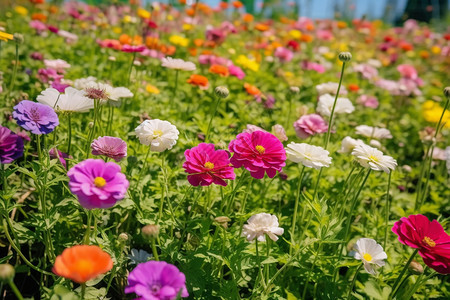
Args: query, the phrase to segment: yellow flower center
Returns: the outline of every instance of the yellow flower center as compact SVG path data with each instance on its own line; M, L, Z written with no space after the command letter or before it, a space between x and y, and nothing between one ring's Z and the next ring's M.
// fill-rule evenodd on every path
M368 262L372 261L372 257L369 253L365 253L363 256L364 260Z
M375 155L370 155L368 158L373 161L378 162L379 162L379 161L378 157L374 156Z
M154 130L153 133L154 136L157 137L161 137L163 133L161 130Z
M94 185L99 188L100 188L106 185L106 180L102 177L96 177L94 180Z
M427 236L425 236L423 240L424 243L431 247L435 247L436 245L435 241L430 238Z
M204 164L205 169L206 168L209 169L213 169L214 168L214 164L208 161Z
M265 152L265 148L263 146L259 145L258 144L255 148L260 154L264 154Z

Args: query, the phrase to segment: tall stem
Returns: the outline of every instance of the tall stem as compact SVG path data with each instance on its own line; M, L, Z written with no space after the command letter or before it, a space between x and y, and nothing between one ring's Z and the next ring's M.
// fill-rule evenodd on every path
M293 245L294 247L295 241L295 232L297 219L298 209L298 205L301 193L301 189L305 166L303 166L300 172L297 191L297 196L295 200L294 211L292 223L291 234L291 244L289 250L289 254L292 255Z
M133 67L136 55L136 52L133 52L132 60L130 66L128 74L127 86L131 85L130 84L131 75L132 71L132 67Z
M404 266L400 274L397 278L392 288L392 291L388 299L392 299L395 295L399 287L399 283L400 283L402 278L409 266L412 261L419 250L420 249L415 249L415 250L412 254L407 262Z
M391 181L391 176L392 172L390 172L388 178L387 192L386 196L385 213L385 234L384 238L383 249L386 249L386 246L388 234L388 226L389 218L390 204L389 197Z
M209 134L212 123L213 120L215 116L221 100L221 97L216 97L219 99L217 99L215 107L210 119L207 130L205 137L205 142L208 142L209 138Z
M17 299L22 300L24 299L19 290L12 279L8 282L14 294L16 295Z
M68 116L68 141L67 154L70 155L71 148L72 134L72 127L71 114L69 111Z
M19 45L20 44L16 43L15 52L15 62L13 70L13 72L9 88L9 94L10 96L12 92L14 87L17 71L18 66L19 62L19 58L18 51Z
M351 284L349 290L347 298L349 300L351 300L351 296L357 277L357 276L363 265L362 263L361 263L356 270L356 271Z
M176 70L175 81L175 83L173 91L173 96L176 96L176 94L178 83L179 70Z

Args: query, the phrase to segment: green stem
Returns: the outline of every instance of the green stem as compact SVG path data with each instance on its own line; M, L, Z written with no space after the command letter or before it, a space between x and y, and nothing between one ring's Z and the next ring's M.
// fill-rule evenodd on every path
M89 245L90 241L90 234L91 224L92 216L92 212L91 210L87 210L87 226L85 234L83 241L83 244L88 245Z
M217 99L215 107L210 119L207 130L205 137L205 143L208 142L209 138L209 133L211 128L212 122L217 112L221 99L221 97L216 97L219 99Z
M309 281L316 265L317 259L319 256L321 249L322 244L320 241L319 243L316 255L315 254L314 260L309 271L307 276L302 294L302 299L305 300L306 298L306 294L309 283Z
M12 291L13 291L17 298L17 299L22 300L24 299L17 287L12 279L8 282L10 286Z
M70 155L71 149L72 133L72 125L71 118L71 114L69 111L68 116L68 141L67 154Z
M15 54L15 65L14 63L13 73L9 88L9 94L10 96L12 92L14 87L17 71L18 66L19 62L19 58L18 51L19 45L20 44L16 43Z
M133 52L133 54L129 70L128 74L127 87L130 85L131 75L132 71L132 67L133 67L136 55L136 52Z
M152 237L151 242L152 252L154 257L158 262L159 260L159 258L156 246L155 239L153 238Z
M392 172L390 172L388 178L387 192L386 196L385 213L385 234L383 246L383 249L387 249L386 248L388 233L388 226L389 218L390 204L389 197L391 181L391 176Z
M240 176L239 180L236 184L233 190L231 195L228 200L227 206L225 209L225 213L228 214L231 207L234 201L235 195L237 191L241 186L243 184L244 180L247 176L245 171L243 171Z
M80 299L83 300L84 300L85 297L86 285L87 284L83 283L81 285L81 292Z
M415 250L412 254L407 262L404 266L400 274L397 278L392 288L392 291L388 299L392 299L395 295L399 287L399 284L402 278L409 266L412 261L419 250L420 249L415 249Z
M316 183L315 182L315 186L312 200L314 202L316 198L317 194L320 181L320 180L322 176L323 168L320 168Z
M362 263L361 263L356 270L351 284L349 290L347 298L349 300L351 300L352 293L357 277L357 276L363 265Z
M292 223L291 234L291 244L289 248L289 254L292 255L293 246L295 245L295 233L297 218L298 210L299 198L300 200L302 182L304 174L305 166L303 166L300 172L299 178L297 186L298 186L297 191L297 196L295 200L294 211Z
M173 96L176 96L177 86L178 88L178 82L179 70L176 70L175 81L175 83L173 91Z
M259 281L263 284L264 288L266 288L262 267L258 247L258 240L256 237L255 241L255 245L256 253L257 263L259 270L259 272L255 283L254 292L259 283ZM261 280L257 280L259 279Z

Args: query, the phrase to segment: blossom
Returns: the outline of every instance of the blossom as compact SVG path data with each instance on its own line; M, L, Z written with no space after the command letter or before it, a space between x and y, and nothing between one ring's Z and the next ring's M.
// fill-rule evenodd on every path
M76 79L73 83L73 85L76 89L83 90L87 88L89 86L90 82L96 82L97 80L97 78L92 76L88 76L90 77Z
M362 260L365 270L372 275L376 275L376 272L371 264L374 264L380 267L385 265L384 259L387 259L387 254L383 250L382 246L372 239L368 238L360 238L356 243L353 254L354 258L358 260Z
M376 68L369 64L359 64L355 66L354 67L354 71L360 73L363 78L367 79L371 79L376 77L377 75L378 77L378 71Z
M186 150L184 154L187 161L182 165L186 173L190 174L187 178L190 184L194 186L208 186L212 183L224 186L228 185L227 184L224 179L235 179L234 168L230 166L230 162L228 154L225 150L215 150L214 144L201 143L197 146Z
M374 108L374 109L378 107L379 103L377 98L373 96L364 95L360 95L356 100L357 103L362 105L366 107Z
M166 150L170 150L176 143L178 138L179 132L176 127L167 121L163 121L158 119L151 120L146 120L139 125L135 130L137 136L142 144L149 146L151 151L162 152Z
M93 108L94 108L94 101L91 99L84 96L86 92L70 87L65 88L64 95L54 88L48 88L40 93L37 97L37 101L41 103L56 109L57 111L74 112L86 112Z
M65 89L71 85L63 83L62 83L58 81L55 81L51 83L51 88L57 89L56 90L60 93L64 93Z
M0 125L0 164L8 164L12 162L23 155L24 146L23 139L19 136L15 134L7 128Z
M209 87L209 83L207 78L206 77L201 75L194 74L190 76L190 77L187 81L187 83L198 86L201 89L206 89Z
M266 173L271 179L276 175L276 171L281 171L283 166L285 166L286 154L282 144L275 136L267 132L260 131L256 131L251 133L242 133L237 135L236 139L231 141L229 145L229 150L233 155L230 161L236 169L242 166L250 172L251 176L257 179L262 179Z
M84 88L85 94L88 98L95 99L106 101L106 100L119 101L120 98L128 98L133 97L133 93L127 88L123 87L113 87L109 84L92 81L87 81Z
M341 144L341 148L342 149L338 150L338 153L351 153L356 146L364 143L363 141L359 139L357 140L352 138L348 136L347 136L342 140Z
M177 70L192 71L196 70L196 67L194 63L185 61L181 59L175 59L171 57L167 57L162 59L162 66L168 68Z
M108 208L113 206L118 201L124 198L128 187L129 183L124 174L120 172L120 166L113 162L107 162L107 163L100 159L88 159L79 163L70 169L67 174L69 178L69 187L72 193L76 195L81 205L87 209L100 208Z
M320 84L316 86L316 89L319 95L320 96L325 94L329 94L334 95L337 93L338 85L340 84L332 82L329 82L327 83ZM339 94L342 95L344 95L348 93L345 87L343 86L341 86Z
M14 108L13 117L17 122L18 125L34 134L47 134L53 131L55 127L59 125L59 120L57 115L54 110L50 107L46 105L34 102L28 100L24 100L18 103Z
M64 73L66 68L67 69L70 68L71 65L69 64L65 61L61 59L51 60L49 60L45 59L44 62L46 68L49 69L53 69L57 71L59 73Z
M267 131L258 126L251 124L247 124L246 127L247 128L242 131L243 133L247 132L245 133L251 133L256 131L260 131L267 132Z
M219 65L213 64L215 65L211 65L209 69L209 72L217 74L224 77L227 77L229 74L228 68L225 66Z
M319 73L324 73L326 70L325 66L324 66L320 64L315 62L303 61L301 65L303 69L309 70L313 70Z
M228 70L230 75L235 77L241 80L246 76L245 72L239 67L234 65L230 65L229 67L228 65Z
M383 171L389 174L390 173L390 169L393 170L396 168L397 164L396 160L389 156L385 155L379 150L375 148L369 146L365 144L359 144L354 147L352 153L360 164L364 167L369 167L373 170L379 171Z
M97 138L99 139L94 139L91 145L92 153L94 155L102 155L113 159L117 162L121 161L125 157L127 156L127 144L122 139L115 137L106 136L102 137Z
M128 45L126 44L122 46L121 51L123 52L127 52L131 53L136 52L141 52L145 50L147 48L143 45Z
M104 251L99 247L94 245L77 245L65 249L62 254L57 256L52 270L55 274L82 284L103 274L112 269L113 262L109 254Z
M332 108L334 104L335 98L329 94L324 94L319 97L319 100L317 108L317 112L322 115L325 116L330 116L331 114ZM349 99L345 98L339 98L341 97L337 98L334 113L338 114L343 113L352 113L355 109L353 105Z
M243 225L242 236L247 238L248 241L253 241L256 237L258 241L262 242L266 241L265 235L267 234L272 241L277 241L279 236L284 233L284 228L279 227L278 218L274 215L266 213L260 213L250 217L247 222L247 224Z
M183 298L189 296L185 283L186 279L184 274L175 266L163 261L149 261L140 264L134 269L130 273L128 277L128 284L125 290L125 294L134 293L141 299L152 300L172 300L176 299L179 293Z
M414 66L406 64L402 64L398 66L397 65L397 69L400 73L403 78L411 79L414 80L418 78L418 74Z
M312 135L319 133L325 133L328 129L328 125L325 121L320 115L316 114L310 114L308 115L304 115L299 118L299 120L295 121L293 125L297 135L300 139L305 139Z
M286 148L287 159L296 163L302 163L306 167L317 169L319 169L322 167L329 167L332 159L329 155L329 151L326 150L321 147L311 145L304 143L297 143L291 142Z
M287 135L286 134L285 130L282 125L278 124L272 126L272 132L280 141L281 142L287 141L288 139Z
M292 60L293 56L293 52L290 50L286 48L282 47L277 47L274 53L274 56L278 58L281 62L288 62Z
M64 153L59 150L55 148L51 148L49 151L49 154L50 158L54 159L58 159L65 169L66 167L67 169L67 158L72 158L72 156L71 156L66 153Z
M356 127L356 134L362 135L369 138L380 139L390 139L393 137L392 136L389 130L384 128L374 127L369 126L365 125L361 125Z

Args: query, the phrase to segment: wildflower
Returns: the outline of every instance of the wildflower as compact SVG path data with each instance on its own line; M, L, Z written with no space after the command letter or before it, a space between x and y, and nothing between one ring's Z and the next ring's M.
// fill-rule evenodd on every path
M358 139L358 140L352 138L348 136L347 136L342 140L341 145L341 149L337 151L339 152L337 153L351 153L356 146L364 143L363 141Z
M220 65L211 65L210 69L209 67L209 72L214 73L220 75L224 77L227 77L229 74L228 68L224 66Z
M155 86L150 84L147 84L146 87L146 91L152 94L160 94L160 90Z
M125 294L135 293L139 298L155 300L175 300L179 294L183 298L189 296L185 283L186 279L184 274L175 266L163 261L150 261L139 264L135 269L131 271L128 277L128 284L125 290Z
M0 31L0 41L4 41L13 40L14 38L15 37L11 34L4 32Z
M318 73L324 73L326 70L325 66L322 65L318 63L306 61L303 61L301 65L303 69L309 70L313 70L317 72Z
M299 120L295 121L293 125L297 136L302 139L305 139L312 135L319 133L325 133L328 129L328 125L325 121L320 115L316 114L311 114L307 115L303 115Z
M64 92L67 87L71 87L69 86L71 85L63 83L54 81L54 82L51 83L51 88L57 89L56 90L60 93L64 93Z
M422 106L423 115L424 119L428 122L434 123L438 123L441 117L443 112L443 108L439 105L439 103L429 100L424 102ZM450 128L450 112L446 110L445 111L441 121L445 128Z
M143 237L147 239L155 238L159 235L159 231L160 229L158 225L150 224L144 226L141 231Z
M92 153L94 155L102 155L113 159L117 162L121 161L125 157L127 156L127 144L122 139L115 137L106 136L102 137L97 138L99 139L94 139L91 145Z
M244 88L246 89L247 93L254 96L258 96L261 95L261 91L255 86L248 83L244 83Z
M177 45L183 47L187 47L189 43L189 40L186 38L181 36L175 35L173 35L169 37L169 42L175 45Z
M328 83L324 83L316 86L316 89L319 95L320 96L326 94L336 95L339 83L329 82ZM342 95L344 95L348 93L345 87L343 86L341 86L339 94Z
M357 103L366 107L372 108L376 109L378 107L379 103L377 98L373 96L364 95L360 95L356 100Z
M288 62L292 60L293 56L293 52L290 50L286 48L282 47L277 47L274 53L274 56L278 58L281 62Z
M143 51L147 48L143 45L129 45L125 44L127 45L123 45L121 49L122 52L127 52L131 53L136 52L138 53Z
M392 136L389 130L384 128L374 127L369 126L365 125L361 125L356 127L356 134L362 135L369 138L378 139L390 139L393 137Z
M286 134L285 130L282 125L278 124L277 124L273 126L272 127L272 134L276 136L280 141L281 142L287 141L288 139L287 135Z
M340 61L345 62L349 62L352 58L352 56L350 52L341 52L338 57Z
M186 173L190 174L187 178L190 184L194 186L208 186L212 183L224 186L228 184L224 179L235 180L234 168L230 166L230 160L228 154L225 150L215 150L214 144L201 143L197 146L186 150L184 154L187 161L182 165Z
M23 140L20 136L15 134L7 128L0 125L0 164L8 164L12 162L23 155L24 145Z
M244 78L245 78L246 74L244 72L240 67L232 65L228 66L229 75L235 76L235 77L241 80Z
M377 77L378 75L378 70L374 67L368 63L366 64L359 64L355 66L354 66L353 70L356 72L360 73L362 77L369 80Z
M90 77L76 79L73 83L73 85L76 89L83 90L89 87L91 82L94 82L94 84L97 80L98 79L92 76L88 76Z
M196 70L196 67L194 63L185 61L181 59L174 59L171 57L167 57L162 59L162 66L168 68L177 70L192 71Z
M207 78L206 77L201 75L194 74L190 76L190 77L187 81L189 84L198 86L201 89L206 89L209 87L209 83Z
M247 224L243 225L242 236L247 238L248 241L253 241L256 237L259 242L266 242L266 233L270 239L274 241L278 241L278 237L284 233L284 228L279 227L278 218L274 215L266 213L260 213L250 217L247 222Z
M364 167L369 167L373 170L379 171L383 171L389 174L390 173L390 169L393 170L396 168L397 164L396 160L389 156L383 155L383 152L377 149L364 144L359 144L354 147L352 153L360 164Z
M113 87L109 84L101 83L93 81L87 81L85 84L84 90L87 97L92 99L105 101L107 100L118 101L122 98L128 98L133 97L133 93L127 88L123 87Z
M178 138L179 132L176 127L167 121L163 121L158 119L152 120L146 120L139 125L135 130L137 136L142 144L149 146L151 151L162 152L166 150L170 150L176 143Z
M130 263L136 265L147 262L152 256L151 254L150 254L146 251L141 249L139 250L135 249L131 249L131 253L128 256L129 260L130 258Z
M335 98L329 94L324 94L319 97L319 101L317 107L317 112L322 115L325 116L329 116L331 115L331 111L334 104ZM346 113L352 113L355 109L353 105L349 99L345 98L337 98L334 112L335 114Z
M113 162L109 162L107 163L100 159L88 159L79 163L70 169L67 174L69 178L69 187L72 193L76 195L81 205L87 209L100 208L108 208L113 206L118 201L124 198L128 187L129 183L124 174L120 172L120 166Z
M85 92L71 87L66 87L63 94L54 88L48 88L40 93L37 97L37 101L48 106L52 107L58 111L69 112L86 112L93 108L94 108L94 102L91 98L85 97Z
M371 264L374 264L380 267L385 265L384 259L387 259L387 254L383 250L382 246L372 239L368 238L360 238L356 243L353 254L354 258L358 260L362 260L365 270L372 275L376 275L376 272Z
M93 279L111 270L113 262L109 254L102 250L98 246L90 245L76 245L64 250L61 255L57 256L52 271L57 275L69 279L81 284Z
M321 147L311 145L304 143L297 143L291 142L286 148L287 159L296 163L302 163L306 167L317 169L319 169L322 167L329 167L331 163L332 159L329 155L329 151L326 150Z
M72 158L72 156L71 156L66 153L64 153L59 150L55 148L53 148L49 150L49 155L51 159L58 159L65 169L66 167L67 169L67 158Z
M49 60L45 59L44 62L46 68L49 69L53 69L57 71L59 73L64 73L66 68L67 69L70 68L71 65L66 62L66 61L59 59L53 60Z
M50 107L46 105L34 102L28 100L24 100L17 104L14 108L13 117L17 122L18 125L34 134L47 134L53 131L55 127L59 125L59 120L57 115L54 110Z
M255 72L257 72L259 69L259 65L254 59L250 59L244 55L239 55L236 61L236 64L240 65L247 69L249 69Z
M257 179L262 179L266 173L271 179L276 175L276 171L280 171L285 166L286 154L282 143L273 135L267 132L260 131L256 131L251 133L242 133L237 135L236 139L231 141L229 145L229 150L233 155L230 161L236 169L242 166L250 172L251 176Z
M214 91L215 91L216 96L217 96L223 99L227 98L229 95L229 91L226 87L222 86L217 86L219 87L216 87Z

